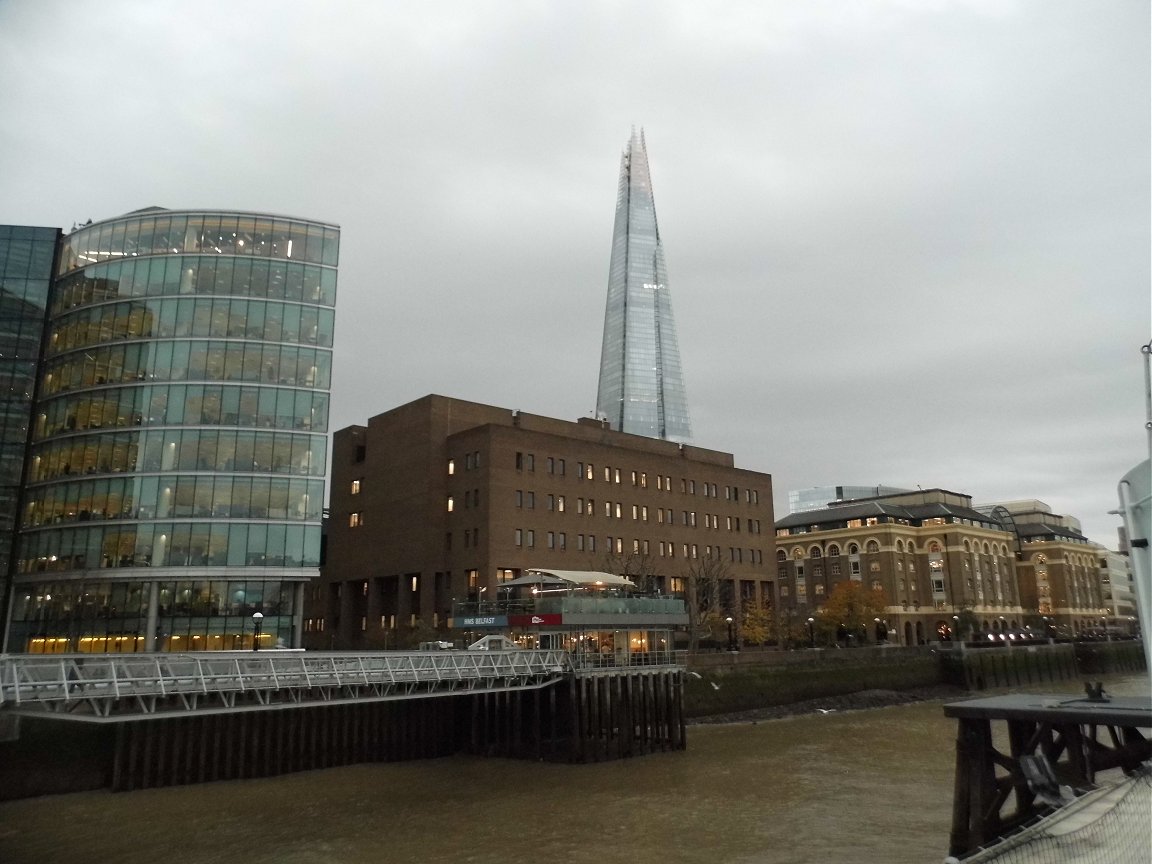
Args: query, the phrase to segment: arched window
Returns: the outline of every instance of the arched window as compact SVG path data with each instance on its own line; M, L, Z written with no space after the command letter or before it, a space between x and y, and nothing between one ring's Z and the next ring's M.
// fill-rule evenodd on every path
M931 553L937 553L941 552L940 544L936 541L931 541L928 546L928 551Z
M778 550L776 554L776 560L782 563L787 561L787 556L784 550Z
M963 543L963 549L965 553L969 553L971 550L970 542L966 538Z
M913 540L909 540L907 544L907 550L910 554L915 552L915 543Z
M828 548L828 557L839 557L841 553L840 548L837 544L831 544Z
M871 587L873 591L878 591L882 590L882 584L880 580L873 580L871 583Z
M792 556L794 560L799 560L803 559L804 555L804 550L800 547L795 547L792 551Z
M848 548L849 555L857 555L859 552L859 548L857 544L851 543Z
M990 554L990 549L989 542L985 541L982 547L983 554L987 555Z
M879 553L879 544L874 540L868 540L866 546L866 551L871 554Z
M813 545L815 546L810 547L809 553L809 557L814 559L818 559L822 557L822 551L819 546Z
M895 544L895 548L897 553L904 553L904 544L902 539L897 539Z

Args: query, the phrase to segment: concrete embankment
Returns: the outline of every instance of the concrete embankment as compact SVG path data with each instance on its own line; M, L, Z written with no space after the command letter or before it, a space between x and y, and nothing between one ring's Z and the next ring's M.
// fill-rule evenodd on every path
M1141 644L1128 642L1039 645L964 649L946 647L833 649L784 652L752 651L718 654L702 654L689 658L685 692L685 713L688 718L711 717L795 705L797 711L804 711L803 703L835 699L840 706L870 707L869 698L847 699L855 694L906 693L910 699L951 686L959 692L1012 687L1041 687L1045 684L1100 675L1140 672L1145 668Z

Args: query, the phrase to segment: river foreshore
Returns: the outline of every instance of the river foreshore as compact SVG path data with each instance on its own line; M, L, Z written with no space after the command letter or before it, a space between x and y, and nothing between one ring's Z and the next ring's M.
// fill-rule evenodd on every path
M955 686L944 684L897 691L889 689L870 689L852 693L799 701L791 703L690 718L686 720L687 725L707 725L737 723L754 723L807 715L866 710L922 702L959 700L973 696L970 692Z

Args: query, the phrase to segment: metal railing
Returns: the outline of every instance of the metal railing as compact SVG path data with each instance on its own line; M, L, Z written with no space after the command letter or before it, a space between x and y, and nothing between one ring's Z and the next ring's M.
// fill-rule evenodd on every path
M304 704L416 698L472 692L539 688L573 672L572 656L561 650L476 651L340 653L282 652L202 652L194 654L56 655L0 655L0 710L29 714L51 713L89 720L142 719L160 714L254 710Z
M564 595L558 594L533 598L457 602L453 604L453 616L458 617L530 614L636 615L687 615L684 598L674 596L603 596L583 594Z

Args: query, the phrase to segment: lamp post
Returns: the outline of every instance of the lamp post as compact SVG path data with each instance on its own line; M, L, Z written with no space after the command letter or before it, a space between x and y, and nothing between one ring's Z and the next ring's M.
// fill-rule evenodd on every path
M728 651L733 653L736 649L733 628L733 622L734 620L732 616L727 616L726 618L728 637Z
M883 623L879 617L874 617L875 631L875 640L878 645L881 641L881 636L883 633L883 641L887 643L887 630L886 626L882 626Z
M259 651L259 640L261 635L262 623L264 617L262 613L258 611L253 613L252 617L254 626L253 651Z
M960 619L958 615L952 615L953 624L951 641L955 643L958 639L960 627ZM962 639L958 641L963 641Z
M814 636L814 617L808 617L807 622L810 645L810 649L815 649Z

